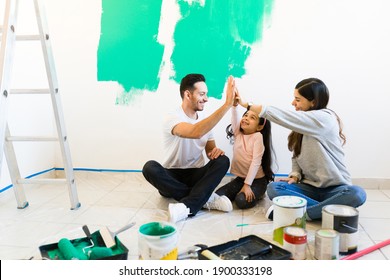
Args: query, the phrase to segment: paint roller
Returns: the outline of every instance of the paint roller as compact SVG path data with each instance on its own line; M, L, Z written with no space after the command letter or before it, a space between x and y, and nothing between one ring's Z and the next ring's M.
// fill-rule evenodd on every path
M90 261L91 260L96 260L105 258L113 255L113 252L111 248L103 247L93 247L88 253Z
M87 257L91 260L96 260L105 258L113 255L113 252L111 248L95 246L94 242L93 241L92 236L89 229L87 225L84 225L82 228L84 232L89 240L91 244L92 245L83 248L84 255L85 254L89 256ZM89 249L88 251L86 250Z
M110 231L107 227L100 229L100 233L104 242L104 243L106 246L106 247L110 248L116 245L115 237L120 233L134 226L135 224L135 222L133 222L127 225L114 232Z
M365 249L358 252L352 254L341 259L342 260L354 260L360 257L372 252L385 246L390 245L390 239L388 239Z
M62 238L58 243L58 248L59 250L62 254L65 260L87 260L88 258L83 252L79 250L72 244L70 240L66 238Z
M73 244L69 239L63 238L58 243L58 248L62 255L65 260L96 260L105 258L113 255L113 252L111 248L103 247L94 247L89 250L87 254L87 255L73 245Z

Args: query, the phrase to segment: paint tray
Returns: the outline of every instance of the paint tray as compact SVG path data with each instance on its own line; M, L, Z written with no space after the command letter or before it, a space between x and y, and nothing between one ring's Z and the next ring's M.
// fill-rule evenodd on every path
M43 259L52 260L63 260L65 259L58 247L58 243L43 245L39 247L40 252ZM127 260L128 254L128 250L120 241L118 237L115 237L115 246L112 247L113 255L107 256L97 260ZM89 238L85 237L82 238L70 240L74 247L79 248L84 248L91 245ZM101 247L105 247L105 244L99 230L91 234L92 240L95 246Z
M289 260L292 256L290 252L259 237L254 235L250 235L245 237L215 246L209 247L198 252L198 260L208 260L208 258L201 254L203 250L208 250L210 251L224 260Z

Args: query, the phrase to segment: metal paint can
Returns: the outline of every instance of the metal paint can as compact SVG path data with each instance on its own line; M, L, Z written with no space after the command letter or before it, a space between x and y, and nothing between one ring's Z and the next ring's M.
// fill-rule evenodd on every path
M335 204L335 205L324 206L322 210L322 229L333 229L337 231L340 235L339 248L339 253L343 255L355 253L357 251L358 235L358 216L359 214L356 208L344 205L339 205Z
M339 259L339 234L337 231L330 229L318 229L315 234L315 251L314 255L315 259L320 260L335 260Z
M273 198L274 211L273 216L273 239L283 245L283 233L285 227L292 226L306 228L306 209L307 201L303 198L296 196L281 196Z
M283 244L283 248L290 252L291 252L292 256L291 259L298 260L302 260L306 259L306 254L307 236L307 232L304 228L289 226L291 227L285 227L284 230L283 238L284 242Z

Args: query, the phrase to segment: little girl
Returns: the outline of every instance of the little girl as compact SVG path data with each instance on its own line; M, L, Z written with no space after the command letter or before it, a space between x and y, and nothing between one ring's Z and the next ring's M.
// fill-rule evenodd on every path
M227 138L233 142L233 157L231 165L231 173L237 177L220 188L216 192L219 196L226 195L231 201L235 201L237 206L241 209L247 209L255 206L258 200L262 198L266 191L268 182L273 181L274 175L272 168L272 157L271 126L270 122L263 118L259 118L259 115L250 110L250 104L240 121L238 116L236 104L232 109L232 124L226 128L227 134Z

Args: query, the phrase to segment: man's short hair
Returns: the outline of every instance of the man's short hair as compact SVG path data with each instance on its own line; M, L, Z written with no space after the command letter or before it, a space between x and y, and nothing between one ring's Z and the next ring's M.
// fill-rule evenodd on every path
M194 88L194 84L198 82L206 82L206 81L205 77L201 74L189 74L182 78L180 86L180 93L182 100L184 96L184 92L187 90L193 90Z

